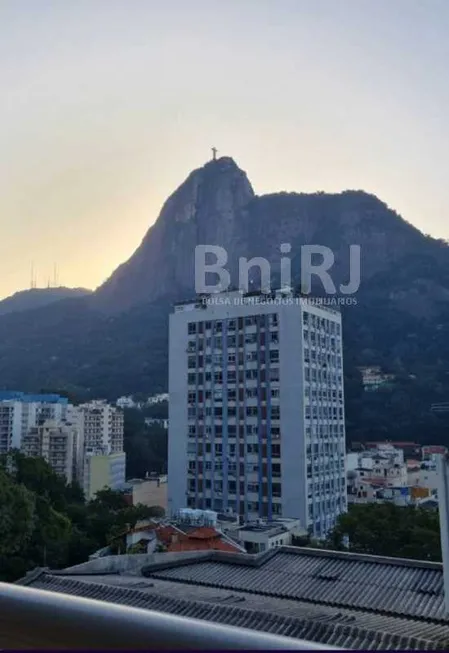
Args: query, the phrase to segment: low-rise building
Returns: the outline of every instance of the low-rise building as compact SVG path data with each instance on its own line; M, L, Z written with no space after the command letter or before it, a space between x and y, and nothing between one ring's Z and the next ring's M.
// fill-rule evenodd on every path
M157 476L142 479L131 479L127 481L124 488L127 495L131 497L131 501L132 505L142 504L148 506L161 506L166 512L168 507L167 500L167 475Z
M160 393L149 397L147 401L147 405L154 405L159 403L168 402L169 398L169 394L167 393Z
M339 650L418 650L445 651L449 640L449 622L445 608L443 564L424 560L409 560L356 553L283 546L261 554L256 559L246 554L232 554L214 550L134 557L135 565L131 566L130 556L112 556L93 560L60 573L41 568L35 570L18 582L32 588L106 601L185 617L288 636L298 640L298 648L306 648L304 640L316 642L319 648L331 646Z
M183 521L175 520L166 521L148 520L143 522L138 522L135 527L126 533L126 551L150 553L156 551L163 551L168 553L196 551L220 551L230 553L241 553L245 551L241 545L213 526L195 526Z
M376 391L380 388L389 386L395 381L395 375L383 373L380 366L375 366L371 367L358 367L362 377L362 383L365 391Z
M119 398L118 398L116 402L116 406L119 408L123 409L128 408L136 408L138 405L131 396L123 396Z
M115 490L122 489L125 482L126 468L126 455L124 452L108 453L97 450L86 450L84 458L84 464L80 481L87 500L93 499L98 491L108 488Z
M146 427L147 426L158 426L166 430L168 429L168 426L169 422L167 417L167 419L161 418L148 417L144 419Z
M299 520L283 518L268 522L263 522L247 524L241 527L238 531L236 535L239 542L248 553L254 554L263 552L274 547L292 544L294 537L307 537L308 533L307 529L302 528Z

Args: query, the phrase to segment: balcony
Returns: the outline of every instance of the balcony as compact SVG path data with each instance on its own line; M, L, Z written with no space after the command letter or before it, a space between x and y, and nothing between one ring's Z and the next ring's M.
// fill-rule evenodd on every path
M136 650L180 650L184 649L209 650L253 649L266 650L280 649L301 650L339 650L332 647L301 640L261 633L254 630L226 626L202 620L179 617L169 614L117 605L100 601L8 584L0 583L0 649L66 649L105 650L109 649Z

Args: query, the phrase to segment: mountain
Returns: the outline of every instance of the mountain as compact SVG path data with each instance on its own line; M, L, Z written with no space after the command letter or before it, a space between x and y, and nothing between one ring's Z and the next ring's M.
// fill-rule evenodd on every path
M173 302L194 295L194 254L196 245L219 245L227 250L232 284L238 285L237 266L239 257L266 257L271 263L274 281L279 278L280 244L290 243L294 283L299 283L302 244L326 245L333 251L336 260L330 274L336 285L349 281L349 245L361 246L361 286L353 298L356 304L343 307L348 438L447 441L447 426L430 413L431 403L449 400L449 248L446 243L424 235L375 196L356 189L334 194L278 193L257 197L246 175L230 157L223 157L192 172L166 202L158 218L135 253L93 294L77 299L69 298L36 310L0 316L0 386L37 390L46 387L66 389L76 393L114 398L123 393L159 391L167 387L167 317ZM358 367L376 365L397 377L393 388L373 393L364 393Z
M218 244L231 250L240 238L241 218L255 194L244 172L240 170L231 158L222 157L191 173L185 181L166 201L156 222L147 233L138 249L126 263L120 266L95 294L94 303L99 308L115 311L171 295L179 297L190 296L194 290L194 252L196 244Z
M56 287L58 288L32 289L17 292L4 300L0 301L0 316L10 313L26 311L46 306L63 299L83 297L89 295L92 291L80 288L76 288Z

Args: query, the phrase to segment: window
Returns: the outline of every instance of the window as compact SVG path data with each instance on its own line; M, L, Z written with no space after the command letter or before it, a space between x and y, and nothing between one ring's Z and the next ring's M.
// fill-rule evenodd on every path
M281 454L281 449L280 444L272 444L271 447L271 454L273 458L280 458Z
M194 373L189 373L188 376L188 384L190 385L194 385L196 381L196 374Z
M257 444L247 444L247 453L250 454L258 454L259 452L259 445Z
M280 381L279 380L279 369L275 368L277 369L271 369L270 372L270 380L276 382Z
M197 324L195 323L188 323L188 333L189 335L196 334L197 330Z
M227 341L227 346L230 348L235 348L236 346L236 336L228 336Z
M278 331L272 331L270 335L270 339L271 343L278 344L279 340L278 333Z
M272 406L271 409L271 418L274 419L280 419L280 407L278 406Z
M250 334L246 334L245 337L245 343L248 344L252 344L257 342L257 335L256 333L252 333Z
M247 380L253 380L257 379L258 375L258 373L257 369L252 369L250 370L246 370L245 375Z
M271 437L274 439L279 439L280 437L280 428L278 427L272 427L271 430Z

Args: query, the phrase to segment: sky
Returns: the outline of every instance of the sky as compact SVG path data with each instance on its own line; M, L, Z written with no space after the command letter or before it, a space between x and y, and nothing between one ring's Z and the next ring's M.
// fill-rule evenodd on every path
M286 190L308 192L362 189L375 194L419 229L436 237L449 239L449 38L449 0L185 0L0 0L0 298L30 286L32 263L39 287L53 281L55 263L60 285L96 288L136 249L166 199L191 171L210 159L212 145L246 171L257 194Z

